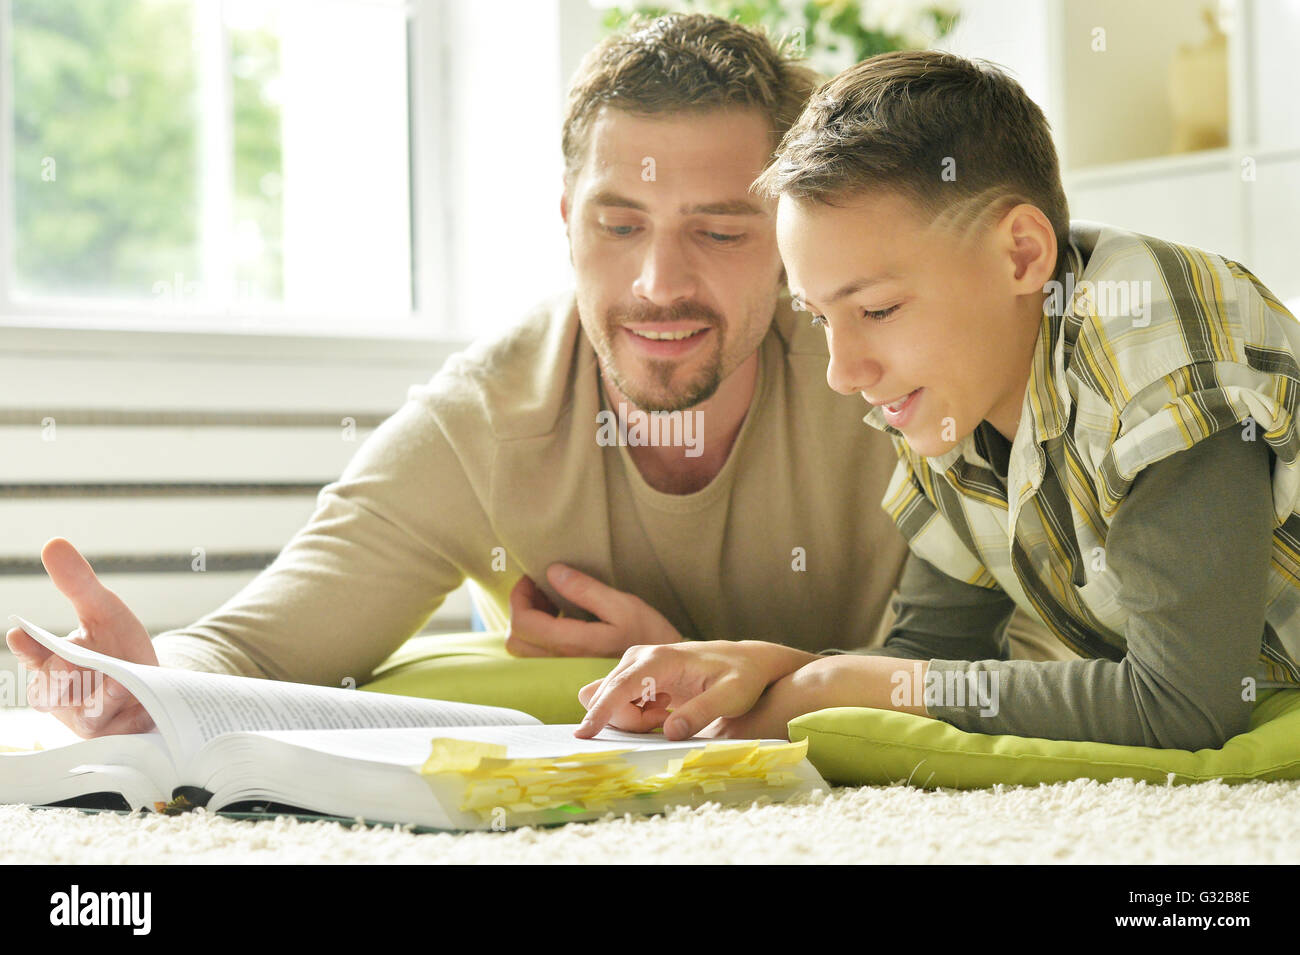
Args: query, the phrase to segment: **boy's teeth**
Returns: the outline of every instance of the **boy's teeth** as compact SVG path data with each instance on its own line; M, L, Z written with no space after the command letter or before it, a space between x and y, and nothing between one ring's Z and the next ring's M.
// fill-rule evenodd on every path
M685 331L673 332L633 331L633 334L652 340L681 340L692 336L704 330L705 329L696 329Z
M912 393L909 394L893 404L889 404L885 406L890 412L896 413L901 410L901 407L906 404L907 400L910 398Z

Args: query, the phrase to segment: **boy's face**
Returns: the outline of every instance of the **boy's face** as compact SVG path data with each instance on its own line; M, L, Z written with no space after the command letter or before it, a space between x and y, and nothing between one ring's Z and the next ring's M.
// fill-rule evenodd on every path
M783 276L774 230L774 203L751 196L747 191L772 150L768 126L759 110L741 110L643 117L605 106L591 126L586 159L562 202L576 276L579 316L605 374L622 394L642 409L670 411L690 407L710 397L725 378L754 352L771 324Z
M829 206L780 197L777 214L777 236L795 303L824 318L830 356L826 379L833 389L844 394L860 393L872 405L892 403L884 415L918 453L931 458L947 452L986 419L1011 440L1018 424L1039 325L1025 311L1036 306L1024 296L1025 276L1016 259L1016 242L1005 222L960 236L931 223L908 197L882 190Z

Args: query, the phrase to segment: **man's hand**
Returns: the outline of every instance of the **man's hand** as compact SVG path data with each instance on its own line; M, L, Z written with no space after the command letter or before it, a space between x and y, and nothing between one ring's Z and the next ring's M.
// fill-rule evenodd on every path
M630 732L649 732L662 725L665 738L677 740L693 737L717 721L724 734L727 720L748 714L768 686L817 656L777 644L755 641L710 641L630 648L611 674L580 689L579 699L589 711L574 735L590 739L607 725Z
M621 657L631 646L681 643L682 637L666 619L638 597L612 588L589 576L558 562L547 569L548 580L561 596L595 615L599 620L590 622L557 617L558 611L530 577L522 577L512 590L510 597L511 619L506 645L507 651L516 656L540 656Z
M117 681L94 671L74 665L50 652L19 627L7 632L7 645L28 670L35 671L28 683L28 703L37 710L48 711L80 736L88 737L146 732L154 727L152 719L130 692ZM111 656L142 664L159 665L148 630L117 595L102 585L85 559L69 541L56 537L45 544L40 557L53 583L73 605L81 630L69 636L72 642Z

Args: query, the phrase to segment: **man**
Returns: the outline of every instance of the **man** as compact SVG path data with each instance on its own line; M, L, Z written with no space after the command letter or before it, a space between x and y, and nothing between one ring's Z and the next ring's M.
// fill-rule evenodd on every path
M813 652L874 642L907 548L879 504L896 459L888 438L862 425L863 404L827 389L825 338L780 297L786 283L775 241L772 204L748 192L812 89L814 75L783 57L762 35L715 17L667 17L605 41L587 56L571 88L563 138L566 168L562 204L578 291L538 311L508 333L454 357L364 444L339 480L323 489L313 518L262 574L222 607L188 628L154 640L66 541L51 541L41 555L56 585L75 604L86 643L109 654L145 662L319 684L365 683L466 578L479 587L490 627L511 627L505 648L517 656L619 657L629 646L692 639L760 639ZM124 689L106 680L105 698L53 711L82 736L141 731L152 723ZM9 645L29 667L62 668L20 631L9 631Z

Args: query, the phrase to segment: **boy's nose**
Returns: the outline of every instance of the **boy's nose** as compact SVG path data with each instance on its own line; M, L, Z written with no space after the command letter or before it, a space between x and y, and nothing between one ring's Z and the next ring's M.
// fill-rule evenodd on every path
M837 334L827 328L827 338L830 355L826 376L828 384L837 393L849 395L871 390L881 379L881 366L877 361L866 354L860 341L850 335Z

